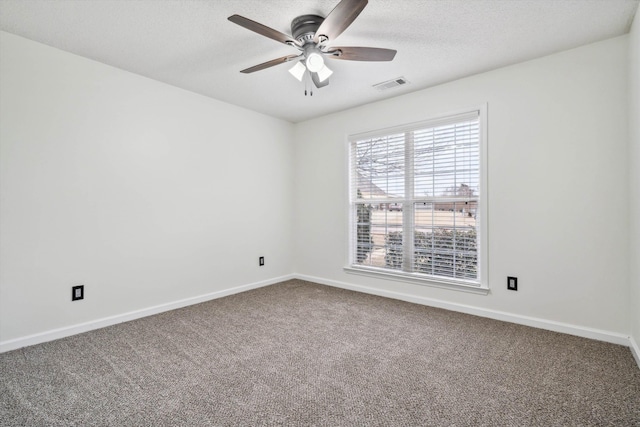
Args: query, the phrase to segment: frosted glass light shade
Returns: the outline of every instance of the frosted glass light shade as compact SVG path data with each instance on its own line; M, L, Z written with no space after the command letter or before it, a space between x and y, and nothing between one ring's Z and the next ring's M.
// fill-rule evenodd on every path
M319 81L323 82L330 77L333 73L333 71L329 69L325 64L317 73Z
M306 70L305 66L300 62L296 62L296 63L289 71L297 80L302 81L304 74Z
M306 65L307 69L311 72L319 72L324 66L324 60L321 54L315 52L311 52L307 57L306 61Z

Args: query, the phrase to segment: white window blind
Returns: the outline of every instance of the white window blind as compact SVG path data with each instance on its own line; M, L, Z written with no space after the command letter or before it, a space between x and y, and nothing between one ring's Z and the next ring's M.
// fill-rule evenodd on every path
M351 226L350 263L352 267L405 274L420 278L450 281L476 286L480 285L480 208L482 201L480 111L473 111L468 113L379 132L359 135L350 138L350 204Z

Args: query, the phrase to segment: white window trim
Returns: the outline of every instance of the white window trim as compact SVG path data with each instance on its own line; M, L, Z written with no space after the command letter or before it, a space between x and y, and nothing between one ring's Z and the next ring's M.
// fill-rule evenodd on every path
M399 271L393 271L369 266L365 267L359 267L352 262L353 228L351 209L350 191L346 191L347 199L346 205L349 212L347 236L347 258L343 269L346 273L433 287L484 295L489 294L489 285L488 256L489 252L488 203L489 198L488 189L488 135L487 124L488 106L486 103L473 108L462 109L418 122L366 132L348 135L346 144L347 181L347 188L350 188L352 180L351 155L351 143L353 139L375 136L385 133L391 134L426 123L433 125L439 121L448 122L455 116L463 115L478 110L479 118L480 186L481 190L480 207L480 229L478 246L479 250L478 258L479 284L456 279L437 278Z

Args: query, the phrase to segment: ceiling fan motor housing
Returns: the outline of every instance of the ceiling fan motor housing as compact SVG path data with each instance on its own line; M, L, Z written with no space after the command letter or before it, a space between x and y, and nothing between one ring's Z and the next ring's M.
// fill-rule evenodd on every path
M313 42L314 36L318 28L324 20L324 18L317 15L303 15L294 19L291 24L291 31L294 39L298 41L301 45L305 45L307 43Z

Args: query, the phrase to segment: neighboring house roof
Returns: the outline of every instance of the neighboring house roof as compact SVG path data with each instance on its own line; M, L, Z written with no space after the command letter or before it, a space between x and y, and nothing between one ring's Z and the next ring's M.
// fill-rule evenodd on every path
M382 197L387 196L387 193L374 184L370 178L366 177L359 172L357 172L357 187L360 191L363 198L367 198Z

